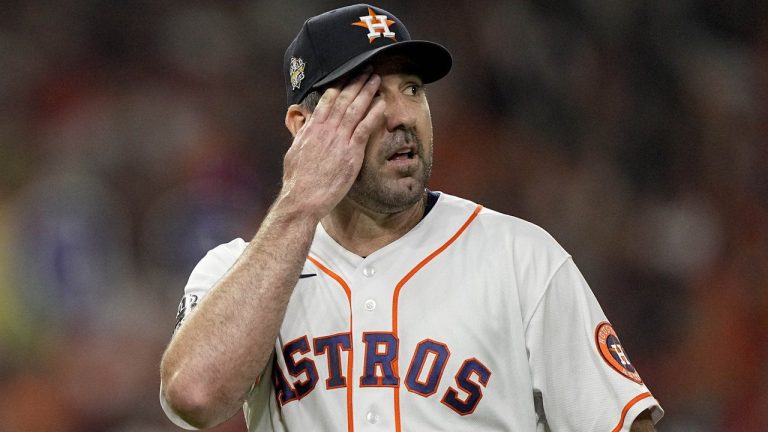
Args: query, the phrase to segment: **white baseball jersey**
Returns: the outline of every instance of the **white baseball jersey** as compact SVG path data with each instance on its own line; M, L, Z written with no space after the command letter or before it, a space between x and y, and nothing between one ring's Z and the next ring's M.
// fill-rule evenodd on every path
M243 410L250 431L628 431L635 416L653 406L653 420L658 421L664 412L639 377L589 287L568 254L543 229L519 219L484 208L469 201L442 193L433 209L405 236L364 258L343 249L318 225L309 255L289 303L270 364L249 395ZM214 249L193 269L180 310L201 299L238 258L247 244L240 239ZM185 425L165 409L178 425Z

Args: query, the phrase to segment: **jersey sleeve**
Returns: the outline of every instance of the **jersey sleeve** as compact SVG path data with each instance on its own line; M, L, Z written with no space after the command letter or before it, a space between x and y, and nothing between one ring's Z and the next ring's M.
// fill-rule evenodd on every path
M552 431L583 431L588 430L629 431L633 421L643 411L651 407L654 424L662 417L663 411L630 362L627 354L588 285L569 256L562 263L553 274L527 324L526 339L535 395L541 423L545 423Z
M247 246L246 242L238 238L226 244L222 244L209 251L195 267L192 272L184 289L184 293L177 311L175 333L194 310L197 305L218 281L234 264ZM191 430L195 429L172 411L164 397L161 390L160 395L160 404L167 417L176 425L185 429Z

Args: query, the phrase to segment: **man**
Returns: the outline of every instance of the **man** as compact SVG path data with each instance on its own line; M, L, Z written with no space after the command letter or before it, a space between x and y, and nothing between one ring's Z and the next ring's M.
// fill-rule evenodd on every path
M308 19L285 54L288 106L285 122L295 139L285 155L282 190L250 243L237 240L213 249L193 270L180 306L178 328L162 360L161 403L170 418L183 427L211 427L234 415L243 405L249 430L336 431L362 429L396 431L544 431L652 430L663 413L631 364L616 335L568 254L540 228L456 197L426 190L432 162L432 126L424 85L445 76L451 67L451 55L439 44L412 40L402 22L387 11L367 5L352 5Z

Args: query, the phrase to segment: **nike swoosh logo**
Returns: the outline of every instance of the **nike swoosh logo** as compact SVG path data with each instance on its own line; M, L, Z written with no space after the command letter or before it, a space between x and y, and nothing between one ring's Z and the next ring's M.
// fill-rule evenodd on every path
M316 273L312 273L310 274L301 274L299 277L300 279L312 277L317 275Z

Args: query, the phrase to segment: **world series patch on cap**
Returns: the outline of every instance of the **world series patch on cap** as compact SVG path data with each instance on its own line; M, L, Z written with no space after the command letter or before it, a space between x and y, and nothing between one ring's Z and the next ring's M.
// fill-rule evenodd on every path
M404 24L394 15L383 9L365 4L358 4L333 10L306 20L301 29L286 51L284 58L284 70L288 105L300 103L308 93L315 89L319 89L361 66L378 53L394 53L408 57L417 68L416 72L425 84L439 80L450 71L452 60L450 53L442 45L428 41L412 39Z

